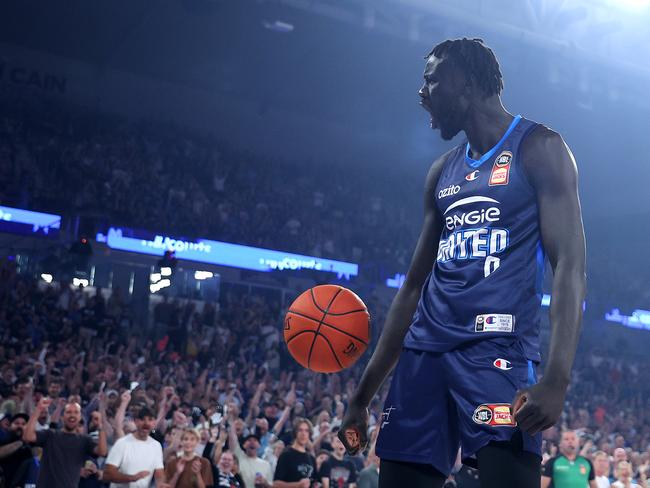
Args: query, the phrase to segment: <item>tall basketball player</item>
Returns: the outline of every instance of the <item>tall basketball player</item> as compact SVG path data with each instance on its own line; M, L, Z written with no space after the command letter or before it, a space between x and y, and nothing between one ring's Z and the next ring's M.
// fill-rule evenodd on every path
M340 436L351 453L366 444L367 406L393 368L397 365L385 406L375 452L381 458L379 488L429 488L442 486L453 466L459 446L464 462L478 464L482 488L531 488L540 486L541 431L555 424L561 414L579 336L585 290L585 243L577 185L577 170L573 156L560 135L549 128L505 111L500 98L503 85L499 64L492 51L480 39L465 39L443 41L427 56L423 85L419 92L422 107L430 113L432 129L438 129L447 141L463 130L468 140L434 161L425 182L424 223L404 285L392 303L381 338L347 410ZM536 366L540 362L539 343L541 285L546 255L554 272L550 312L552 335L545 373L537 383Z

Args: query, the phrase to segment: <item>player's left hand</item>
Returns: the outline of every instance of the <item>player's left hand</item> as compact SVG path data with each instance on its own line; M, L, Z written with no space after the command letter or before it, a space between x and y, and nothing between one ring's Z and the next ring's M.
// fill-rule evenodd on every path
M519 428L530 435L534 435L553 426L559 419L563 409L566 392L566 387L548 383L543 380L525 389L518 391L512 404L512 413Z

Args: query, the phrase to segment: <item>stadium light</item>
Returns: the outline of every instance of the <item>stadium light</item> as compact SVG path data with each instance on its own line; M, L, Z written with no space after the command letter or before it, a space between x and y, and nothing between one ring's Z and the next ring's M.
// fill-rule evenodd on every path
M163 276L171 276L172 272L172 268L170 267L161 267L160 270L160 275Z
M44 282L48 283L52 283L53 279L53 277L51 274L43 273L42 275L41 273L41 278Z
M171 286L171 282L170 280L165 278L166 279L162 279L156 283L154 283L150 284L150 291L151 293L155 293L159 291L164 288Z
M211 272L207 271L202 271L199 270L195 271L194 276L195 280L204 280L212 278L215 275Z
M73 278L73 285L79 287L81 286L86 287L89 285L89 281L88 279L78 278Z
M156 283L161 280L161 273L151 273L150 276L150 280L152 283Z
M608 4L614 7L617 7L628 10L639 11L650 7L650 0L609 0Z

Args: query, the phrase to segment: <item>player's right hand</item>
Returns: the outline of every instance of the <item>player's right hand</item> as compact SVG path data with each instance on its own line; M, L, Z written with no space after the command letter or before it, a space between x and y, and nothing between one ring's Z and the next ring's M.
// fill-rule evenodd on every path
M356 455L359 451L363 451L367 447L368 441L367 437L369 413L367 407L356 404L351 402L344 416L341 427L338 433L339 438L350 455Z

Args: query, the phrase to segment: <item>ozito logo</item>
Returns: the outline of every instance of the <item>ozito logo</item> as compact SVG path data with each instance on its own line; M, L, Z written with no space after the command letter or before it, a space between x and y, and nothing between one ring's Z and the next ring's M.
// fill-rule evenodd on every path
M359 349L354 343L354 342L350 341L350 342L346 348L344 349L343 354L350 357L358 355Z
M454 195L458 193L461 189L460 186L456 185L451 185L439 191L438 198L441 199L445 197Z

